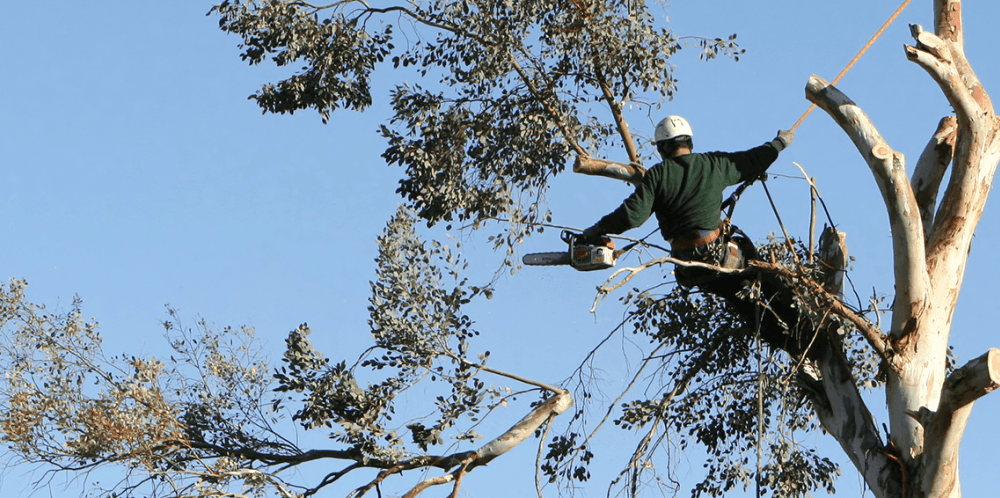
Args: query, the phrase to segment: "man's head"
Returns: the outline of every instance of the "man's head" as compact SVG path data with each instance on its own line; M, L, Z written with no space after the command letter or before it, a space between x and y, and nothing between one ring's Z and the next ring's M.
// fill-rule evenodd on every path
M680 116L672 115L663 119L656 127L654 137L657 149L663 158L671 157L680 149L686 148L690 151L693 147L692 137L693 133L690 125L687 120Z

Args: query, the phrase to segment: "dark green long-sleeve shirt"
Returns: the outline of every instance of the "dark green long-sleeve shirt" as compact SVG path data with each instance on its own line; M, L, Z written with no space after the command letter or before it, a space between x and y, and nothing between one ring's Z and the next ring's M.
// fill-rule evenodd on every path
M784 145L779 139L743 152L727 153L717 152L695 153L669 158L647 171L634 193L625 200L621 206L598 222L597 229L602 234L618 234L641 225L655 212L663 238L668 241L678 235L690 233L696 230L714 230L719 224L722 196L724 189L760 175L776 160Z

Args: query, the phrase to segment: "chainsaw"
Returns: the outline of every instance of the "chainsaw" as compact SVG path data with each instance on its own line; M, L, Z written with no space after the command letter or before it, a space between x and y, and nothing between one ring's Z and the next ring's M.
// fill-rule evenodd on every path
M567 230L563 230L560 237L568 246L568 250L559 252L534 253L525 255L522 260L525 265L536 266L568 265L580 271L590 271L606 269L614 266L618 255L615 251L615 243L607 237L602 237L599 243L593 244L583 243L581 235Z

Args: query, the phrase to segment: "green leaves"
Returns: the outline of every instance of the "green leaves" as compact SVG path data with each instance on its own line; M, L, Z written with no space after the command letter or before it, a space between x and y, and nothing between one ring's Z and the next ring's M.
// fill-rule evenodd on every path
M310 108L317 109L325 123L333 110L341 107L361 111L371 105L371 72L393 50L391 25L370 31L361 18L336 13L326 18L315 16L315 9L298 2L279 1L257 2L226 1L213 7L209 13L219 15L219 29L241 36L242 59L254 66L269 58L278 66L303 64L302 69L287 79L274 84L265 84L252 98L266 112L283 113Z
M492 0L431 0L376 7L354 0L319 7L292 0L224 1L209 12L218 16L221 30L241 36L244 60L256 65L270 58L279 68L301 63L301 70L278 82L266 84L252 97L265 112L281 113L314 108L326 122L335 109L365 110L372 105L375 70L385 75L394 116L378 130L388 143L382 158L406 171L397 191L426 222L503 220L510 228L510 245L533 232L547 213L540 205L551 178L563 171L572 154L620 154L607 149L635 146L627 129L616 126L626 104L636 106L640 113L674 94L673 66L667 61L683 46L673 34L657 22L646 3L602 1L565 1L515 2ZM702 42L713 53L737 54L734 37L717 43ZM421 85L402 83L413 76ZM384 71L383 62L398 71Z

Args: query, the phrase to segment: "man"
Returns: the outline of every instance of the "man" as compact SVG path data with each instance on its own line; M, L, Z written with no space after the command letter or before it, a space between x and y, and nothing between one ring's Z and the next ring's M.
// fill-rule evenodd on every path
M677 259L703 262L716 265L726 263L720 225L722 195L725 188L761 176L778 157L779 152L790 145L794 136L792 131L780 130L774 140L744 152L728 153L717 152L693 153L692 130L690 124L682 117L673 115L663 119L655 129L655 142L663 161L646 172L641 182L621 206L584 232L584 239L593 240L605 234L618 234L641 225L655 212L663 238L671 244L672 255ZM684 271L678 271L679 283L686 284L681 278ZM742 257L739 262L731 265L742 266Z

